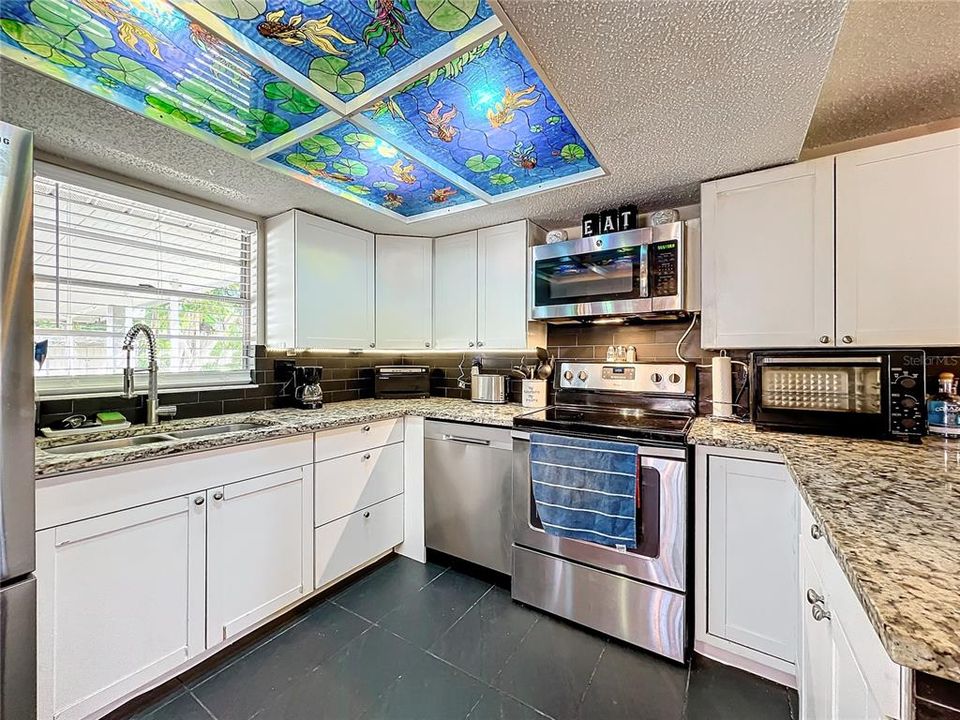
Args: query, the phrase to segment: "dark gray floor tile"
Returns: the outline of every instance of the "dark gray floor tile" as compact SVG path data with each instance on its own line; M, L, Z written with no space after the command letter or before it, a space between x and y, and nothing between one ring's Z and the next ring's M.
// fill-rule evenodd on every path
M786 690L789 708L790 708L790 716L791 720L799 720L800 716L799 707L799 700L798 691L788 688Z
M600 718L607 720L680 720L683 713L688 671L687 667L675 664L665 659L611 642L607 644L581 705L579 717L585 720Z
M374 626L351 642L338 653L309 675L300 678L285 690L269 699L257 720L352 720L372 706L385 691L425 654L405 641L386 631Z
M371 708L362 715L363 720L452 720L465 718L487 687L474 679L445 663L423 652L418 652L418 658L402 670L400 677L379 696Z
M379 624L422 648L427 649L488 591L493 585L449 569L418 592L410 595L395 609L382 618Z
M142 720L149 717L165 705L187 693L187 689L178 679L174 678L151 690L105 716L102 720L127 720L131 719Z
M468 716L468 720L544 720L548 717L541 713L498 691L490 689L483 696L480 701Z
M394 560L374 571L370 575L331 598L334 602L372 621L377 621L400 604L405 598L421 589L444 571L444 567L431 563L422 563L397 555Z
M689 720L789 720L791 716L786 688L738 669L695 655L691 669L685 718Z
M499 674L504 664L517 648L524 636L540 616L536 612L512 602L509 592L494 586L483 598L432 645L430 651L464 671L488 683L493 681Z
M245 720L263 709L269 698L307 675L370 626L368 622L330 603L323 603L301 621L218 673L203 680L191 688L202 703L216 716L222 720Z
M211 716L197 701L189 692L185 692L176 698L148 714L135 716L137 720L213 720Z
M579 703L605 644L603 640L578 628L544 615L536 623L507 663L496 683L502 690L549 715L566 720L576 716Z

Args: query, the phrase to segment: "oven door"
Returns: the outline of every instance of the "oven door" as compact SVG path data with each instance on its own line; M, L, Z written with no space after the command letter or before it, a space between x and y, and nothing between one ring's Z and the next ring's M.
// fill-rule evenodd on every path
M530 280L531 315L539 319L650 312L652 305L649 282L648 249L652 233L649 227L635 230L535 247L531 249Z
M637 546L636 550L622 550L589 542L557 537L546 533L538 518L531 485L529 434L514 430L513 434L513 512L514 541L516 545L537 550L611 572L681 591L686 589L686 572L687 464L685 450L677 448L640 447L641 483Z

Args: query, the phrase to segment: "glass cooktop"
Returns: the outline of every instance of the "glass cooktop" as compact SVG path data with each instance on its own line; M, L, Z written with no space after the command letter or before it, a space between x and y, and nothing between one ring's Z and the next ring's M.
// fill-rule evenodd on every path
M578 434L673 442L683 442L693 419L689 415L654 412L627 408L594 408L563 406L552 406L514 417L514 427L532 430L564 432Z

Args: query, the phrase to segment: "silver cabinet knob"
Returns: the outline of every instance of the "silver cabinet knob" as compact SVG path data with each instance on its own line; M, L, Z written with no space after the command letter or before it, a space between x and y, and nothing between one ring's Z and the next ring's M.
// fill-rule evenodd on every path
M824 602L825 598L814 590L812 587L807 590L806 596L807 602L811 605Z
M841 339L842 343L846 344L850 344L854 341L853 340L852 336L848 335L844 335Z
M811 613L815 621L831 620L831 613L827 610L826 610L822 604L818 602L812 605Z
M472 347L471 348L475 346L475 343L472 341L471 340L468 344L468 347Z
M477 341L477 345L478 347L482 347L484 344L484 342L482 341Z
M376 343L372 342L368 344L370 348L374 348Z
M828 335L821 335L819 338L819 342L822 344L828 344L830 341L830 336Z
M429 341L425 341L425 347L429 348L430 346L431 348L431 343Z
M371 455L370 453L366 453L362 456L362 460L367 461L371 459Z
M823 537L824 533L820 525L815 523L811 525L810 532L811 536L814 540L818 540Z
M204 504L205 500L203 496L199 496L194 499L194 501L195 505L199 506Z
M368 432L371 430L371 426L370 425L366 425L361 428L362 433L363 432Z
M223 500L224 496L224 494L222 491L218 491L213 494L213 499L218 501Z
M369 518L370 517L370 513L369 511L365 511L363 514L364 519L365 518Z

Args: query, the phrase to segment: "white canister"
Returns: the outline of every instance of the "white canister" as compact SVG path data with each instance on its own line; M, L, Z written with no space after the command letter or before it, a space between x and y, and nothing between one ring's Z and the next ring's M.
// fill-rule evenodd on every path
M545 380L531 379L524 379L522 382L522 403L523 407L545 407L547 404L547 383Z

